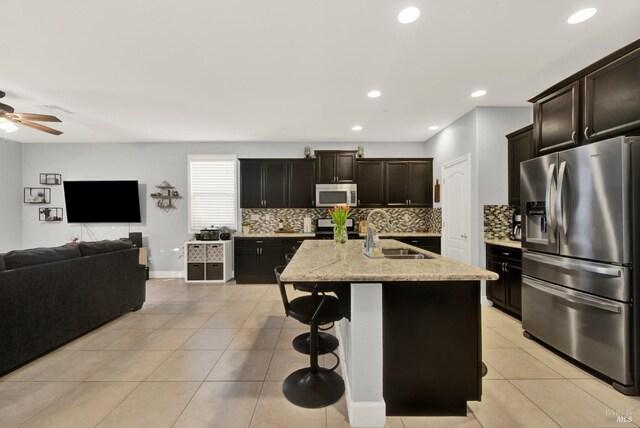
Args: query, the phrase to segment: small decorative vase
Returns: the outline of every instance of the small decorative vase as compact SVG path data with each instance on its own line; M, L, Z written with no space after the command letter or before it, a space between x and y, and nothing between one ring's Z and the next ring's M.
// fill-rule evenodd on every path
M251 227L249 226L244 226L242 227L243 233L244 234L249 234L251 229Z
M341 226L335 225L334 228L334 242L337 244L344 244L347 242L348 236L346 225Z

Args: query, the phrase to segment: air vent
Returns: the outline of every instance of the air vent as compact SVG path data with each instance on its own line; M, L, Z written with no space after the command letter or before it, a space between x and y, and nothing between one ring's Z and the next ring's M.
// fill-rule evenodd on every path
M63 112L69 114L74 114L74 113L59 106L53 105L41 105L40 107L53 111Z

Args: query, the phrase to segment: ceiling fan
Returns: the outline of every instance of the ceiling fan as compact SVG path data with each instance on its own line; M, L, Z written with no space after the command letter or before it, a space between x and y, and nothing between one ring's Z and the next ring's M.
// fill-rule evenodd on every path
M13 107L0 102L0 128L7 130L9 133L16 129L15 124L26 126L34 129L54 135L61 135L63 132L57 130L34 122L61 122L61 120L54 116L50 115L46 115L25 113L16 113ZM4 97L5 93L0 90L0 99ZM8 124L8 126L2 126L3 122Z

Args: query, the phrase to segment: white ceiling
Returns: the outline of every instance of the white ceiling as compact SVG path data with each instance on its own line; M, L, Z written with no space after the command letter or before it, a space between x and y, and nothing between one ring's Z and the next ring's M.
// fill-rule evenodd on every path
M155 0L63 1L3 0L0 9L2 36L0 52L0 88L8 93L2 101L22 112L55 114L64 121L58 126L65 134L57 137L24 128L6 137L21 142L153 142L176 141L388 141L424 141L436 132L426 129L433 124L443 127L476 106L525 106L527 99L605 55L639 38L640 0L185 0L177 1ZM598 7L598 15L584 23L572 26L565 23L570 13L587 6ZM400 25L396 17L401 8L417 5L423 13L416 23ZM488 90L487 96L475 100L468 95L479 87ZM366 93L373 88L383 91L380 98L368 99ZM73 113L47 109L45 105L58 106ZM355 123L365 127L360 133L350 130Z

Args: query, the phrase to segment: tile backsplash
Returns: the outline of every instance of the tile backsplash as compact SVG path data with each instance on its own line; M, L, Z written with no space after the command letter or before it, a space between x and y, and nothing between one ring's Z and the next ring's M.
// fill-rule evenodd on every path
M278 228L278 218L282 217L286 221L292 226L294 230L303 231L303 217L311 217L313 228L315 228L315 219L322 217L328 217L327 210L323 208L311 209L291 209L242 209L242 221L251 223L251 232L263 233L272 232ZM390 216L391 231L384 227L379 228L381 232L413 232L420 226L427 227L427 232L440 233L441 227L441 208L391 208L385 210ZM354 208L354 216L357 220L362 216L367 216L372 209L360 208ZM376 225L383 226L382 221L377 220ZM253 219L256 215L258 220Z
M512 230L512 218L515 208L505 205L484 205L484 239L507 239Z

